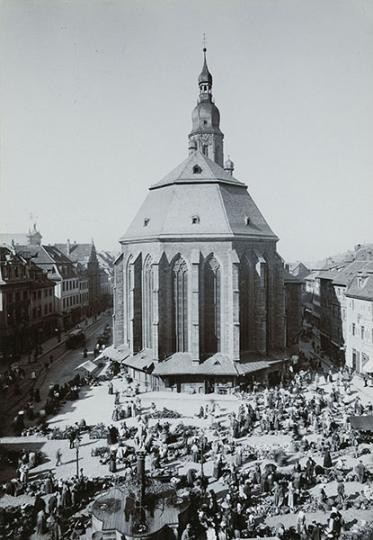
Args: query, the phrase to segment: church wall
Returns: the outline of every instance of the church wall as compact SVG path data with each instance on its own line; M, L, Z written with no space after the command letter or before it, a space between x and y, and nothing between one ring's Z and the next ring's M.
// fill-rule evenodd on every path
M286 346L285 335L285 297L284 274L284 267L281 258L277 254L274 269L274 306L273 308L274 312L273 335L273 348L276 350L284 351Z
M255 337L252 341L255 349L264 354L268 352L284 350L285 344L284 313L285 292L284 288L283 263L276 250L276 243L272 241L258 240L243 240L232 243L241 262L249 259L252 270L252 297L255 298L254 305L254 311L250 311L250 328L254 317ZM258 264L258 258L265 260L262 264ZM261 277L261 269L263 274Z
M174 324L172 302L172 278L170 264L180 254L185 260L188 267L188 350L198 356L201 340L196 344L196 335L204 332L203 326L205 322L201 305L204 284L201 278L201 271L205 260L214 255L220 266L221 295L220 312L221 329L220 334L220 351L237 360L239 359L239 306L234 288L234 265L232 261L232 248L236 248L239 264L246 260L250 268L249 272L250 308L249 318L250 338L250 349L265 354L272 351L283 350L285 345L284 310L284 290L282 262L276 251L274 241L253 240L192 242L178 240L174 242L146 242L123 246L126 253L124 263L131 257L133 261L137 260L134 277L135 285L132 298L127 298L127 302L133 304L133 336L128 332L130 346L135 350L140 350L144 345L142 338L142 309L143 301L141 297L142 270L140 261L150 256L159 273L159 286L156 292L158 309L153 321L153 331L157 337L155 358L163 359L174 352L172 329ZM115 328L115 343L125 342L125 329L131 322L122 310L116 315ZM198 283L192 281L192 266L196 264L196 254L198 255L199 277ZM123 290L116 290L116 302L125 306L126 300ZM123 268L118 271L117 283L121 278L125 283L126 277ZM195 296L200 296L198 313L195 318ZM258 256L261 261L258 265Z
M286 344L287 348L292 349L292 352L298 352L298 346L299 334L302 329L302 282L288 282L285 284L286 296Z
M124 343L124 293L123 286L124 288L123 271L123 255L115 262L114 269L114 293L113 298L114 304L113 327L113 336L114 346L116 347Z

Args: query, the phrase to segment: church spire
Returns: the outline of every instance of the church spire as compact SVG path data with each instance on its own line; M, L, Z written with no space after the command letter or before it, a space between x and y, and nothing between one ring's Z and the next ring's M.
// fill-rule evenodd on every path
M200 91L197 105L192 113L192 130L189 136L189 151L196 149L218 164L223 167L224 163L223 146L223 140L224 136L220 129L220 113L213 100L212 95L212 85L213 79L207 65L206 54L206 47L204 42L203 53L204 57L202 70L198 78L198 83Z
M198 82L200 90L200 94L211 94L212 92L212 83L213 81L212 76L208 69L206 57L206 53L207 49L204 45L203 52L204 56L204 60L203 67L198 79Z

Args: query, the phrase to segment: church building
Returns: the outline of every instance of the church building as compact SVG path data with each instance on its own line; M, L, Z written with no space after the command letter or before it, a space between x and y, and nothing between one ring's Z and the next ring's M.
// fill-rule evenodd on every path
M125 363L135 371L151 374L153 387L167 386L178 391L210 391L234 385L255 373L271 371L282 365L287 354L286 307L285 299L286 275L283 262L276 249L278 238L271 229L242 182L234 177L234 163L229 159L224 162L224 136L220 128L220 114L212 95L213 78L207 67L205 48L203 67L198 79L199 93L198 102L192 113L192 128L188 140L188 157L160 181L152 185L138 213L121 239L122 252L115 264L114 313L114 347L126 355Z

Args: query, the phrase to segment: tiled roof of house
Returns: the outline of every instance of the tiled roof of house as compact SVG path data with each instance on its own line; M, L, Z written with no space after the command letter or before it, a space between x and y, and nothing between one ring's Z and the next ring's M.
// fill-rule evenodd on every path
M361 271L367 265L367 261L357 260L349 264L339 270L333 280L333 284L340 285L348 286L349 284L356 274L356 273Z
M92 251L93 247L93 243L73 243L69 245L67 244L58 244L60 243L54 245L74 263L79 263L85 266L89 261Z
M355 274L353 278L350 282L347 288L346 295L352 297L369 301L373 301L373 261L369 262L366 262L364 266L360 271Z
M302 262L298 262L293 264L289 264L289 270L290 274L298 278L303 280L310 272L310 271Z
M32 259L32 261L49 274L53 274L53 267L55 264L63 278L76 277L76 272L70 259L65 256L57 247L48 245L44 246L30 245L23 245L21 246L16 246L17 252L24 256Z

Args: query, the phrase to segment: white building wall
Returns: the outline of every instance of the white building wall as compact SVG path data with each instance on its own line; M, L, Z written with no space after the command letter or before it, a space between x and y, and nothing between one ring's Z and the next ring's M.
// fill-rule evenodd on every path
M373 302L369 301L346 297L347 325L346 356L346 364L350 367L361 373L365 372L364 367L369 360L373 360Z

